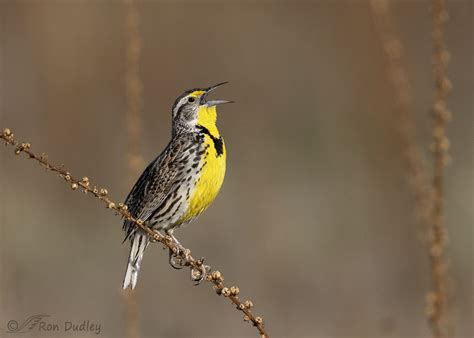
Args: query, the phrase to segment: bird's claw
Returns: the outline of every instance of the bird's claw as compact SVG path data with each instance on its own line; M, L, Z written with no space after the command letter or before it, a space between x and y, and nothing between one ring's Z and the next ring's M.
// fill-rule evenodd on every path
M203 264L203 259L201 259L200 261L199 259L200 264L197 268L195 267L191 268L191 280L196 286L200 284L205 278L207 274L211 271L211 267Z
M175 269L181 269L187 265L187 261L189 256L189 252L183 247L179 244L177 244L174 248L169 250L169 264Z

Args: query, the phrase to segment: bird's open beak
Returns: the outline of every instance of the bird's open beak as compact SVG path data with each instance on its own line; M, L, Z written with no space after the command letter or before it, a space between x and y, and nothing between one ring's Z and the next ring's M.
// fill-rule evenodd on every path
M201 97L201 104L206 105L209 107L227 103L234 103L234 101L222 100L206 100L208 94L213 91L219 87L229 83L226 81L207 88L206 87L205 92Z

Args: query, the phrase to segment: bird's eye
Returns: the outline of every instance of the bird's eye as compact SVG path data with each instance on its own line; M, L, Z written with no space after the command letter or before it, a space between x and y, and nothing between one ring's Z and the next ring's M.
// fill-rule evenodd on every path
M195 98L193 97L189 97L188 100L188 102L192 103L195 102Z

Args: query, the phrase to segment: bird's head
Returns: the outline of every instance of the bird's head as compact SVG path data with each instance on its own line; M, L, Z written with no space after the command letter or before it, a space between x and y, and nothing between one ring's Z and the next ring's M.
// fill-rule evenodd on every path
M185 91L181 96L176 99L172 109L173 133L183 129L188 130L194 130L200 126L207 128L212 134L218 136L216 124L217 115L216 108L217 105L228 103L232 103L234 101L220 100L208 100L207 95L217 88L227 83L228 82L223 82L207 88L197 88Z

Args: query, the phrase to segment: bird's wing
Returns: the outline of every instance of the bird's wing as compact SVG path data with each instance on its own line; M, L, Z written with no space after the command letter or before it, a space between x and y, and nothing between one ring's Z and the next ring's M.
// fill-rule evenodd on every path
M171 191L177 176L180 157L186 147L190 145L191 139L182 137L171 141L162 153L153 161L148 166L135 184L128 196L125 202L131 215L141 220L146 221L161 204ZM130 237L136 227L127 220L124 223L123 228L126 232L126 239Z

